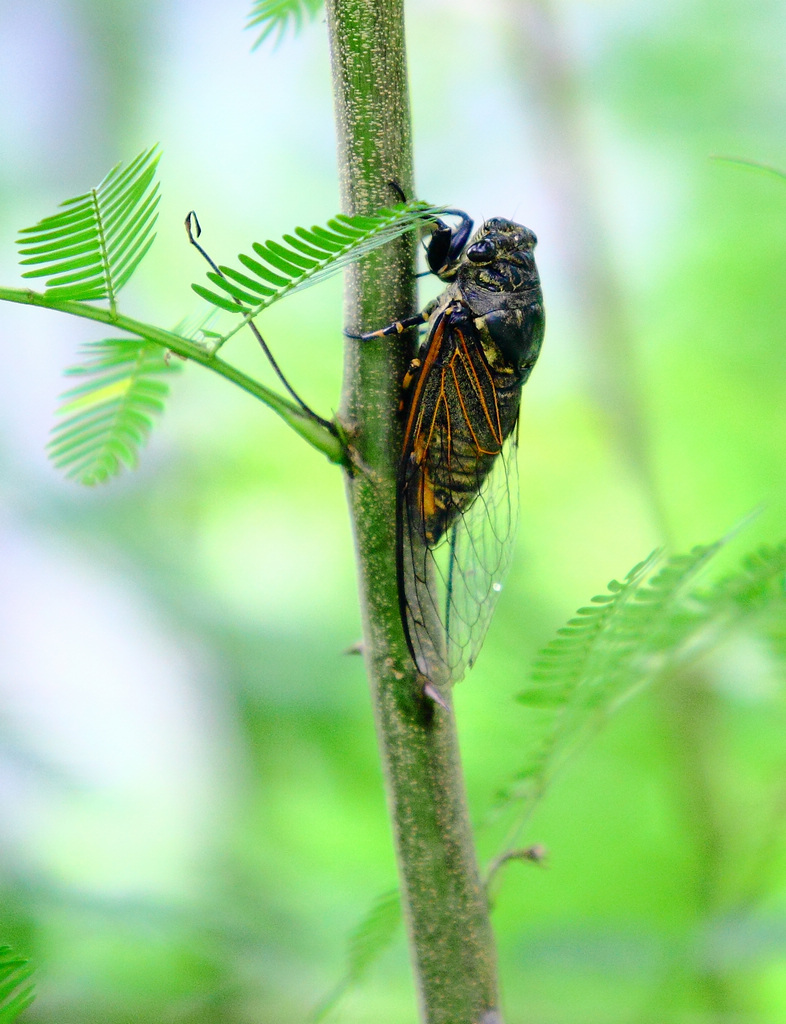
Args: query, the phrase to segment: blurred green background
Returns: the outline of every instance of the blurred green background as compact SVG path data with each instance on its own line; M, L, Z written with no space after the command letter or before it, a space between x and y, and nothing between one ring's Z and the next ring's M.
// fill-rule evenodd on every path
M82 342L105 336L87 324L37 310L3 306L0 319L0 937L38 964L38 999L25 1019L56 1024L301 1022L344 973L346 935L396 879L362 662L341 653L359 637L352 548L340 475L251 398L192 366L181 375L138 471L97 490L79 490L47 465L44 450L66 367ZM470 800L483 862L496 855L506 824L489 818L495 795L525 760L530 713L514 703L536 652L573 611L661 543L676 551L718 538L756 506L764 509L725 555L729 566L758 543L786 535L786 181L710 159L713 154L754 159L786 169L786 4L716 0L529 3L421 0L408 6L408 33L418 195L483 216L510 216L534 228L549 320L544 353L524 395L520 440L521 530L512 573L477 667L456 694ZM702 686L643 694L569 766L536 812L523 839L549 848L548 867L513 864L497 888L495 912L507 1024L776 1024L786 1018L786 743L783 689L753 639L735 636L704 666ZM220 261L299 224L323 223L338 207L326 31L321 15L297 37L251 52L244 1L4 0L0 3L0 282L18 284L13 236L157 140L163 195L156 246L123 297L125 312L170 326L199 308L188 286L204 272L182 231L186 211L197 208L210 252ZM328 415L338 404L341 369L341 282L331 282L273 308L262 325L284 368L309 403ZM417 1019L403 935L333 1015L353 1024ZM228 355L257 376L270 377L253 342L236 339Z

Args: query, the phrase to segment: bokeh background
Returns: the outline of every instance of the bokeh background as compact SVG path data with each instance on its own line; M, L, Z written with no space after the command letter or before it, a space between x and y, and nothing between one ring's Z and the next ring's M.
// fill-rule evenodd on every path
M193 366L181 374L138 470L96 490L78 489L48 465L44 451L65 368L83 342L105 336L88 324L24 307L2 306L0 321L0 937L38 965L38 999L25 1019L57 1024L301 1022L345 973L347 935L396 877L362 661L342 654L359 636L352 548L340 475L248 396ZM786 6L777 1L687 0L560 2L421 0L408 6L408 35L418 194L483 216L512 216L535 229L549 320L545 350L524 395L520 449L522 525L512 573L477 667L457 692L457 714L481 859L496 855L502 833L488 811L526 756L528 711L514 702L535 654L574 610L660 544L677 551L718 538L759 505L763 510L730 547L727 563L786 534L786 180L711 159L715 155L748 158L786 170ZM702 686L641 694L561 774L521 838L549 848L547 867L514 863L499 884L494 911L509 1024L776 1024L786 1016L786 742L782 684L752 639L734 636L702 673ZM169 326L199 309L189 285L204 272L182 231L184 213L197 208L209 250L220 260L300 224L321 223L339 209L326 36L321 14L297 36L252 52L245 0L0 0L0 281L17 284L14 233L99 181L110 168L158 140L163 194L156 246L122 298L125 312ZM264 324L269 341L306 400L328 415L339 403L342 293L336 280L273 308ZM349 1024L417 1019L402 934L333 1014ZM237 338L227 355L254 374L270 379L255 343Z

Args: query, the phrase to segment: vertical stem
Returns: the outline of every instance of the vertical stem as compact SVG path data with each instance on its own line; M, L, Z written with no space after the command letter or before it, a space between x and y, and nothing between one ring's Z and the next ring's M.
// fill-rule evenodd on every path
M421 693L417 675L405 645L399 618L394 554L396 466L403 439L397 411L402 377L414 350L411 335L400 342L347 339L343 396L339 416L359 468L346 479L355 536L367 666L399 867L403 903L423 1021L433 1024L498 1024L496 957L485 894L481 885L468 817L453 712L434 707ZM404 44L403 0L327 0L343 207L347 213L367 213L398 198L390 183L395 181L408 197L413 194L411 135ZM366 258L348 271L346 299L347 331L357 334L411 314L415 309L414 240L409 236Z

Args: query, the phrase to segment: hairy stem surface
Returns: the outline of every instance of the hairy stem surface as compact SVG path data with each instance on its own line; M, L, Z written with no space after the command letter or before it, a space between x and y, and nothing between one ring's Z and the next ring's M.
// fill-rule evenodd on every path
M396 466L403 439L397 411L402 378L413 352L414 338L404 335L403 340L347 341L343 395L339 418L355 457L356 469L346 480L355 534L367 664L399 866L403 904L423 1018L429 1024L498 1024L496 957L485 895L481 885L468 818L453 714L427 700L405 644L399 618L394 559ZM407 92L402 0L327 0L343 211L363 215L397 198L396 184L410 199L413 189L410 118ZM347 281L346 320L348 333L359 334L410 314L415 310L414 238L402 238L350 268Z

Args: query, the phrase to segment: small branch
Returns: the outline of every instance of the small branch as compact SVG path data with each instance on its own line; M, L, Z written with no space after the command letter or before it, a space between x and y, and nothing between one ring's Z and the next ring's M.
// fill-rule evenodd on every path
M347 464L346 448L338 433L333 433L333 427L309 415L296 405L211 353L191 339L120 314L114 314L108 309L80 302L55 300L26 289L0 288L0 300L55 310L71 315L105 324L115 330L119 330L160 345L184 359L197 363L230 381L269 407L278 415L300 436L334 463Z
M544 867L548 857L548 852L542 844L534 844L526 848L506 851L495 858L488 867L486 878L486 888L489 892L493 882L501 869L512 861L523 861L532 863Z

